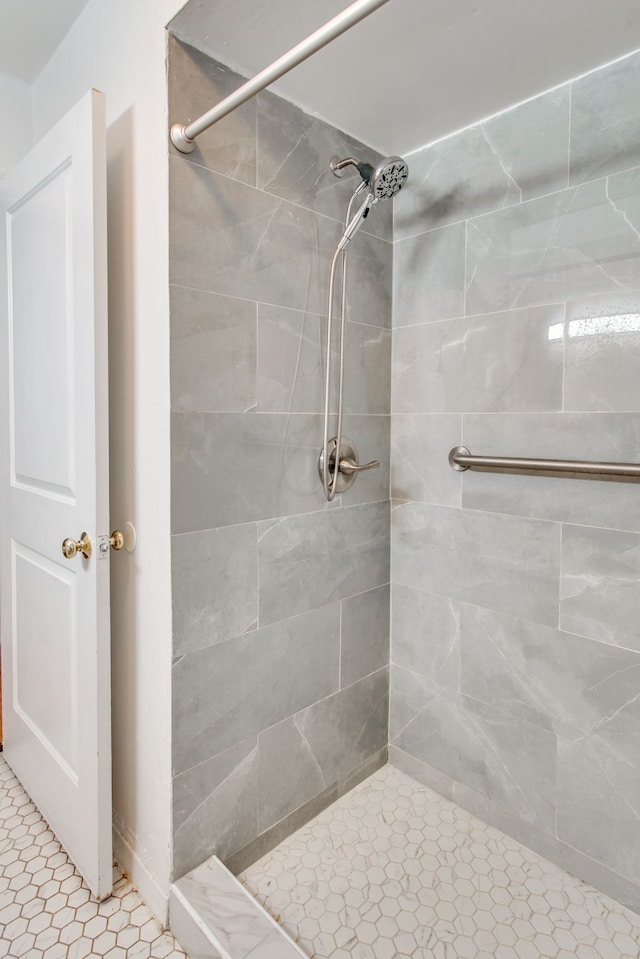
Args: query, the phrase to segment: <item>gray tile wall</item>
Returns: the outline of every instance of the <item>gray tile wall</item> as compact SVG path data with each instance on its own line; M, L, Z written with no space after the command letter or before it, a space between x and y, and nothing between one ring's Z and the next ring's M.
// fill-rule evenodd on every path
M174 873L177 878L213 853L238 863L299 824L386 757L388 709L389 587L389 480L392 259L391 206L379 203L350 247L345 434L356 443L361 461L378 458L384 467L362 475L349 493L329 507L321 491L316 464L322 433L322 373L328 270L356 177L335 178L327 167L332 154L372 156L367 148L267 92L242 107L202 136L189 157L171 151L170 168L172 467ZM192 119L240 84L243 79L194 50L169 41L170 120Z
M638 910L640 902L640 484L451 470L447 464L448 449L461 443L480 454L640 461L640 53L626 59L409 156L410 182L396 202L392 384L392 608L391 759L473 811Z

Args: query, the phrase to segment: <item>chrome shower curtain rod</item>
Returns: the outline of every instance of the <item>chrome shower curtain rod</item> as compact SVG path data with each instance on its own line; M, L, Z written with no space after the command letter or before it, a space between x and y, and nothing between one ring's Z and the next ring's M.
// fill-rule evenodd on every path
M178 150L184 153L193 152L197 136L327 44L389 1L387 0L357 0L355 2L256 75L202 116L188 124L177 123L172 126L170 132L171 141Z

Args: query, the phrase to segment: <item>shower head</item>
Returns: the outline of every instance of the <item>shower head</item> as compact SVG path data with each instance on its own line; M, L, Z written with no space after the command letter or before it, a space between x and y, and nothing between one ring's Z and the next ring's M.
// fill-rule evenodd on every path
M394 197L404 185L408 178L408 166L405 160L396 156L383 159L377 167L361 162L356 157L349 157L342 159L334 155L329 164L335 176L342 177L347 166L355 166L363 180L376 200Z
M355 157L340 158L334 155L330 161L330 168L336 177L343 177L346 166L355 166L362 178L362 183L357 187L351 202L359 194L367 189L367 195L360 208L345 229L338 246L338 251L344 250L351 239L363 223L372 205L381 199L392 198L397 194L408 179L408 166L400 156L383 159L375 169L371 164L361 162Z
M372 194L378 199L392 198L399 192L408 179L408 165L401 157L391 157L383 159L376 169L369 164L358 163L357 168L363 180L367 183Z

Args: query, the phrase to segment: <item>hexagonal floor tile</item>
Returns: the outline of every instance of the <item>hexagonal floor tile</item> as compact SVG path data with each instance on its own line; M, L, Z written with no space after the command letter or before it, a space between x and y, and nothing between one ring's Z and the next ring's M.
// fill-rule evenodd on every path
M371 950L377 959L397 959L444 956L462 959L579 959L637 959L640 955L640 918L392 767L385 766L244 872L240 878L271 914L279 914L279 920L306 951L321 959L368 959ZM331 914L330 937L321 917ZM304 850L312 850L318 859L310 861ZM335 883L336 875L349 882Z
M0 909L0 957L27 956L31 959L84 959L88 957L107 956L111 959L141 959L152 956L156 959L187 959L171 935L164 932L129 881L118 880L112 897L103 903L94 902L82 879L0 754Z

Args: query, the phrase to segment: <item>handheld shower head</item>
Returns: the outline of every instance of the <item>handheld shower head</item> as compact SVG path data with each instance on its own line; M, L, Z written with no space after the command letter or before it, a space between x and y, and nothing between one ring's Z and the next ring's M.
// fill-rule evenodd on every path
M383 159L375 169L371 164L362 162L353 156L342 159L334 155L330 162L330 167L335 176L342 177L347 166L354 166L376 199L393 198L404 185L408 178L408 166L405 160L396 156Z
M358 164L358 171L369 187L376 199L384 199L394 197L404 185L408 178L408 165L401 157L390 157L383 159L375 170L370 164Z
M356 157L349 157L342 159L334 155L330 162L330 167L335 176L342 177L347 166L355 166L363 180L357 188L353 198L368 187L368 194L365 200L351 221L346 227L338 246L338 251L344 250L352 237L362 224L372 205L381 199L393 198L405 184L408 178L408 165L401 157L393 157L385 158L375 169L371 164L360 162Z
M367 216L372 205L377 202L377 198L370 191L364 201L350 222L346 227L337 247L337 252L344 250L354 234L355 234L362 224ZM361 184L354 196L366 185Z

